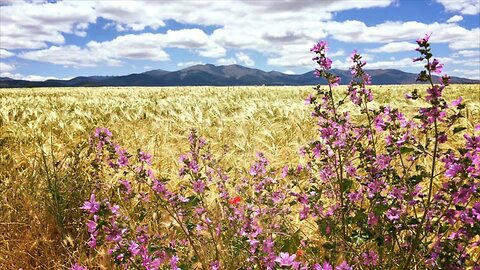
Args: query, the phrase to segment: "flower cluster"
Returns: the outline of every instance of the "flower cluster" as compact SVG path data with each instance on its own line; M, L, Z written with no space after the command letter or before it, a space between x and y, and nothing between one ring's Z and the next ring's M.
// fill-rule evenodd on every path
M269 269L336 270L369 269L460 269L480 267L477 252L480 241L480 207L478 192L480 188L480 136L465 128L462 111L466 107L461 98L447 103L442 94L449 83L449 76L442 76L439 85L434 84L431 73L440 73L443 65L433 58L429 42L430 35L417 40L421 56L414 61L428 61L418 80L429 83L424 100L428 106L419 109L419 114L410 119L398 109L388 106L372 106L373 95L369 87L372 78L362 69L367 65L356 50L352 54L351 80L339 100L334 92L340 78L330 73L332 61L327 57L327 42L318 42L311 50L316 56L312 59L319 65L315 75L327 79L327 87L315 86L316 93L308 96L304 103L313 107L312 117L317 125L317 136L299 151L303 160L298 164L287 164L280 169L272 168L266 154L258 153L250 168L242 173L224 168L221 159L212 154L209 143L193 130L188 137L189 151L180 156L178 178L171 180L154 175L153 155L139 150L133 155L116 143L111 132L104 128L97 129L91 134L90 143L96 172L106 172L114 184L98 184L81 207L89 217L86 223L89 246L94 249L106 249L117 266L128 269ZM460 139L465 143L458 149L447 142ZM417 90L406 96L415 99L422 98ZM78 263L70 269L87 269ZM360 116L352 116L353 110L358 110ZM345 107L349 99L354 106Z
M334 75L327 71L331 69L332 61L330 58L326 57L326 54L328 50L327 44L325 41L321 41L313 46L310 51L315 53L316 55L312 60L316 61L320 68L317 68L314 73L316 77L323 77L327 79L329 85L334 86L338 85L340 82L340 77Z
M305 193L299 195L301 219L317 225L319 234L323 236L326 242L321 250L325 257L332 262L343 259L360 269L380 268L408 269L412 267L444 269L463 269L468 266L478 266L478 259L471 251L479 245L479 221L475 216L479 190L478 177L478 136L464 134L465 148L448 147L447 141L466 129L462 124L462 111L465 107L460 98L449 104L441 94L450 82L446 74L440 80L440 85L434 85L431 73L441 73L443 65L433 58L429 42L430 35L417 40L421 56L413 61L426 61L425 70L420 73L418 80L429 83L424 100L430 105L420 109L419 114L410 120L397 109L383 106L377 109L369 108L368 103L374 99L368 87L372 79L362 70L366 64L355 50L351 55L352 65L351 72L353 77L343 98L338 101L334 100L332 86L325 90L316 86L317 96L310 95L305 103L314 105L314 115L319 127L318 138L303 150L310 173L308 183L299 185ZM348 109L342 109L346 97L358 107L364 118L352 119ZM419 95L415 89L407 98L418 99ZM329 81L332 75L325 72L317 73ZM323 64L316 59L320 67L324 70ZM322 52L319 59L327 58ZM442 183L439 187L434 183Z

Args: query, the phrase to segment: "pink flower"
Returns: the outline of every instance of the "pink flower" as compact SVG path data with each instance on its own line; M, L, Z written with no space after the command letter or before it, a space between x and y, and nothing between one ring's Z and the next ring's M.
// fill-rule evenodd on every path
M446 171L444 175L447 177L452 178L456 176L463 168L461 165L457 164L452 164Z
M344 261L334 269L339 270L352 270L353 268L349 265L348 264L346 261Z
M282 170L282 172L281 177L283 178L287 177L289 169L288 165L285 165Z
M122 186L123 186L123 188L128 195L131 194L132 190L132 188L130 182L127 180L123 179L119 181Z
M314 99L314 96L311 94L309 94L305 100L305 105L307 105L311 104Z
M370 226L375 226L378 222L378 217L373 213L369 213L368 215L367 224Z
M430 65L428 67L429 70L438 74L440 74L441 73L443 68L443 64L440 64L438 60L436 59L434 59Z
M462 96L461 98L460 96L459 98L451 102L451 106L454 107L458 106L459 105L460 105L463 100Z
M336 76L330 80L329 84L332 86L338 86L341 80L342 79L338 76Z
M74 265L69 268L69 270L88 270L87 268L77 263L74 264Z
M308 206L304 205L303 209L299 212L300 220L304 220L304 219L308 218L309 210L310 210Z
M333 269L332 265L327 262L325 262L317 269L322 270L333 270Z
M144 162L150 165L151 165L152 161L152 155L146 152L141 151L139 154L139 157L138 157L141 162Z
M365 265L370 266L374 266L378 265L378 261L379 257L377 253L375 251L371 250L368 252L362 253L363 263Z
M219 261L215 261L210 264L210 269L213 270L218 270L220 269L220 265Z
M422 45L422 44L424 45L428 42L431 35L425 34L425 37L424 38L420 38L416 40L417 44Z
M112 135L112 133L106 128L96 128L94 132L94 135L95 137L100 139L101 140L109 141L111 139Z
M178 263L179 261L178 256L174 255L174 257L173 255L170 261L170 265L172 270L180 270L179 266L178 268Z
M400 212L397 208L393 207L389 209L386 214L387 218L391 221L394 221L400 219Z
M329 58L325 57L325 58L320 59L320 66L327 70L331 69L332 60Z
M89 220L86 224L88 232L90 233L94 233L96 230L98 224L97 223L97 222L99 218L97 215L94 215L93 218L93 220Z
M84 210L91 214L93 214L97 213L100 209L100 205L95 199L95 194L92 193L89 201L85 201L83 205L80 209Z
M134 256L135 256L139 254L140 252L140 247L136 242L132 241L128 249L133 257Z
M442 96L442 92L444 88L443 86L434 85L433 88L427 88L427 93L426 100L429 101L434 100Z
M279 263L279 264L281 267L286 266L291 266L295 261L296 256L295 254L291 255L287 252L282 252L275 260L275 262Z
M318 52L324 51L324 52L328 51L327 42L323 41L320 41L311 48L310 51L313 52L320 53Z
M480 202L476 202L472 208L472 214L474 218L478 221L480 221Z
M206 185L204 181L201 180L197 180L193 182L193 188L196 193L203 193Z

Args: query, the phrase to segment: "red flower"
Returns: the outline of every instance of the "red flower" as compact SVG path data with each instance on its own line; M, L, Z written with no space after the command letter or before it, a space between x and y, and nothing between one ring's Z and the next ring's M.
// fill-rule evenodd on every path
M241 197L239 196L237 196L233 198L228 201L230 205L231 204L237 204L241 201Z

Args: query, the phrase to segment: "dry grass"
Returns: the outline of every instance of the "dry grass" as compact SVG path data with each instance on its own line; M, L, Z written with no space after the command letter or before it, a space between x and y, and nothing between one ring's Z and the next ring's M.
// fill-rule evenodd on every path
M109 128L120 143L133 152L139 148L154 153L154 169L162 176L173 177L177 175L177 158L187 147L185 140L189 129L194 128L210 141L214 150L219 154L225 144L229 149L223 160L233 168L242 169L247 167L254 156L255 151L263 151L272 161L273 167L298 161L297 150L311 138L315 138L315 124L309 116L310 108L303 104L303 99L312 89L308 87L251 87L123 88L49 88L27 89L0 89L0 269L62 269L77 259L94 258L98 260L99 256L84 246L85 234L80 212L78 208L91 189L92 182L89 165L85 158L88 134L96 127L103 126ZM403 95L417 87L422 94L425 86L373 86L376 101L374 105L389 104L413 115L422 102L405 101ZM450 101L461 95L468 104L467 123L469 129L480 122L480 85L456 85L447 89L445 94Z

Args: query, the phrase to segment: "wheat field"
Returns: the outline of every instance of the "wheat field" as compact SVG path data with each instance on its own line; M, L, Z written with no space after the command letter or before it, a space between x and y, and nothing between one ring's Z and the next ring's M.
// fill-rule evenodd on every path
M83 229L80 206L88 194L92 183L89 164L82 159L87 155L89 133L96 127L108 127L118 142L133 152L139 149L152 153L154 157L153 167L158 175L173 178L178 175L177 157L187 150L186 138L190 129L197 129L202 136L206 137L215 153L223 154L223 159L230 167L240 171L248 167L257 151L263 151L272 162L273 167L297 163L299 148L316 135L315 123L310 116L311 108L304 105L303 99L313 91L311 86L298 87L133 87L0 89L0 269L65 269L78 258L88 256L101 260L103 254L95 254L84 246L86 235ZM421 85L401 86L372 86L375 99L373 106L384 104L399 108L412 116L423 102L405 100L404 95L416 88L423 94L425 86ZM467 105L466 114L467 128L471 129L480 122L480 85L453 85L444 91L447 101L462 96ZM345 86L338 86L335 92L340 96L344 92ZM359 113L352 108L351 112L354 116Z

